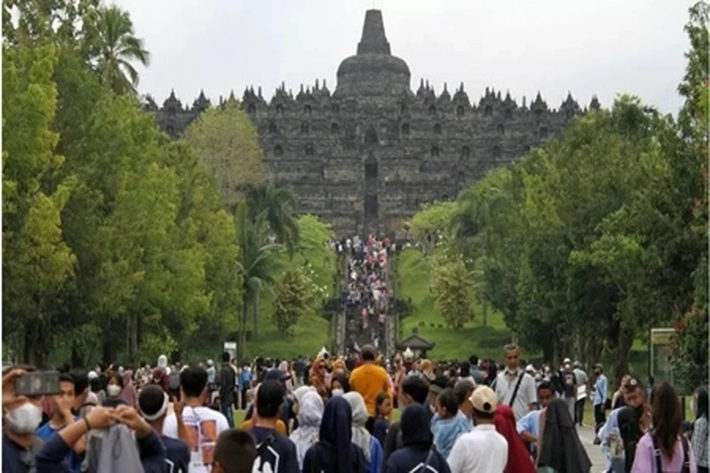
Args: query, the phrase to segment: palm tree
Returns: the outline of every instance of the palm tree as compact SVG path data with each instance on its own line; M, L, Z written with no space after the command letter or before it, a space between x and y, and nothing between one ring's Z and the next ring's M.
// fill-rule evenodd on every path
M246 192L246 198L249 203L250 216L252 221L259 215L263 214L267 224L277 243L284 245L292 257L299 240L299 234L295 214L296 199L293 193L287 188L278 186L271 181L248 188Z
M150 54L143 46L143 40L136 37L129 13L116 6L100 7L93 22L87 29L87 44L90 51L90 61L100 74L102 83L118 94L135 93L138 82L138 73L132 63L136 61L146 67L149 63Z
M238 349L243 351L246 341L246 330L249 309L253 309L254 319L254 331L256 334L258 323L258 301L260 292L267 287L271 286L275 281L274 276L277 269L277 255L282 245L267 243L265 214L258 214L255 222L249 218L248 204L243 200L238 206L236 211L237 241L239 248L239 256L238 267L242 277L242 312L240 320Z

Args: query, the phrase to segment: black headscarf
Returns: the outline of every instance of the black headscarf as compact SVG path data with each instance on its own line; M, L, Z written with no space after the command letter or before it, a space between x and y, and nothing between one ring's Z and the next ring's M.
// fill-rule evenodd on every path
M591 466L591 462L579 438L573 422L570 416L565 401L555 398L545 410L545 423L543 427L541 446L538 462L539 466L549 466L561 473L589 473Z
M419 404L412 404L403 411L400 422L402 434L402 441L405 446L414 446L424 449L429 449L433 442L433 435L430 428L430 416L427 408Z
M310 467L313 471L328 473L365 473L367 464L361 449L352 443L352 413L349 403L341 397L334 397L328 401L325 407L319 433L319 442L312 447L315 451L314 465Z

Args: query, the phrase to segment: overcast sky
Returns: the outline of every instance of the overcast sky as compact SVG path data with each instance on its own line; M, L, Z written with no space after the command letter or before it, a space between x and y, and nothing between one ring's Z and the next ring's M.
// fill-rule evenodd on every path
M631 93L664 112L676 113L682 102L675 90L683 75L688 41L683 28L688 18L687 10L693 0L375 0L375 7L383 11L386 34L393 54L407 61L412 75L411 87L416 90L421 78L428 79L438 94L446 81L451 91L463 82L471 100L477 102L487 86L510 93L519 103L523 95L533 99L538 89L551 107L558 107L569 91L584 107L595 93L605 107L620 93ZM240 98L246 85L261 86L267 100L282 81L297 94L300 84L313 84L316 79L326 79L331 92L335 89L337 67L343 59L355 53L366 10L373 7L373 0L117 0L113 2L130 12L138 35L152 55L151 66L141 72L140 93L151 93L160 105L173 89L180 100L191 104L202 88L213 102L232 91Z

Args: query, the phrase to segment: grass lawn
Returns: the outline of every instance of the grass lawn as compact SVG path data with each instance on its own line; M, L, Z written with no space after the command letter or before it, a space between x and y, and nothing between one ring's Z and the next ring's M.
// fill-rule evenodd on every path
M463 329L451 329L445 327L443 319L436 311L434 298L429 289L431 270L428 259L423 258L420 251L412 247L403 251L399 256L397 267L398 297L407 300L411 300L412 314L402 320L402 329L401 338L405 338L411 334L413 328L418 328L419 334L429 341L435 343L435 347L427 354L430 358L441 359L467 359L470 355L498 360L502 357L503 346L511 341L511 332L505 325L502 314L489 308L487 315L487 325L483 325L483 308L481 304L475 304L474 319L464 325ZM646 343L637 339L632 347L630 367L631 372L645 383L648 378L648 349ZM613 354L608 354L599 361L610 367L613 362ZM540 357L539 353L530 353L525 351L524 356L530 358ZM599 360L585 360L591 363Z
M474 320L465 324L463 328L455 330L446 327L442 318L435 309L435 301L429 290L431 268L428 260L422 257L420 251L410 248L400 254L397 266L398 298L411 301L413 313L402 320L402 338L409 336L414 328L418 329L419 335L431 342L435 343L435 347L427 355L432 358L445 359L466 359L472 355L487 358L500 359L504 345L511 340L511 332L504 324L502 314L493 311L489 308L487 315L487 325L483 325L483 307L477 303L474 310Z
M278 330L273 318L274 306L274 292L268 288L262 292L259 304L259 326L258 335L248 341L245 351L246 356L252 358L258 356L277 358L292 358L299 355L308 356L314 356L324 345L329 347L329 321L325 319L315 310L306 314L301 318L293 329L293 335L287 339ZM315 283L319 286L325 288L327 297L332 297L332 280L335 273L335 255L328 255L330 261L325 261L325 255L321 253L317 255L311 255L311 264L314 271L313 276ZM298 253L291 262L284 254L281 258L281 266L284 271L291 267L305 265L305 259Z

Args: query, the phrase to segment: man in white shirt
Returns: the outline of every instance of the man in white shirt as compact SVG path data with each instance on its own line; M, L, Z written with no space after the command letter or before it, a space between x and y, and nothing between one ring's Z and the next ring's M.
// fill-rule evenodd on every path
M179 438L187 443L191 450L190 473L210 473L214 462L214 452L219 434L229 429L228 422L224 415L219 412L203 406L207 395L207 373L204 369L197 367L190 367L181 372L180 381L181 399L185 406L182 415L185 428L185 432L178 432L177 420L175 414L171 414L165 419L163 427L163 435L173 438Z
M475 426L471 432L462 435L456 440L447 460L452 473L503 473L508 459L508 445L506 439L496 431L493 419L497 406L496 394L488 386L481 386L476 388L470 398L473 409L473 415Z
M529 412L537 408L536 402L537 398L534 378L530 375L524 372L520 367L520 351L516 344L510 344L505 347L505 357L506 369L498 374L495 381L495 393L497 397L498 403L510 406L514 413L517 422Z

